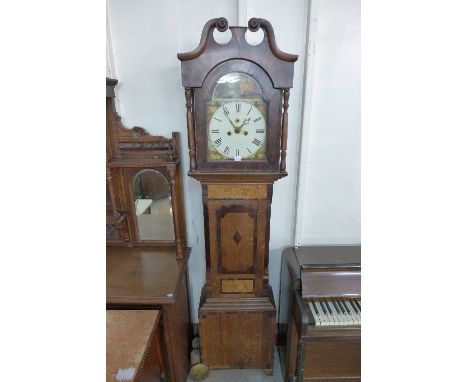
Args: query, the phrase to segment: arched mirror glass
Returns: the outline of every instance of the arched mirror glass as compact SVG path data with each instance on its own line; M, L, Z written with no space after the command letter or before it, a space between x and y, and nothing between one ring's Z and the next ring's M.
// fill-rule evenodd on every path
M139 238L141 240L175 240L173 221L171 198L170 186L168 181L164 175L158 171L153 169L145 169L136 174L133 181L133 189L135 212L137 222Z

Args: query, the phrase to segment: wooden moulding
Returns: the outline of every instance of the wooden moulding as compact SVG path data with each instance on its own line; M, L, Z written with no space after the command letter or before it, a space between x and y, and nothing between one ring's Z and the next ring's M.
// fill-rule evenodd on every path
M263 183L270 184L279 179L287 176L287 172L282 173L276 172L260 173L262 172L245 172L233 173L211 172L189 172L188 175L204 183Z
M270 75L275 88L292 88L294 65L299 56L281 51L277 46L273 28L267 20L259 18L253 18L249 20L248 27L229 27L233 33L230 41L224 45L219 44L214 40L213 33L214 29L224 33L228 28L228 21L223 17L210 20L204 25L199 45L195 50L177 55L182 65L182 83L185 88L197 88L202 87L204 79L213 67L213 56L217 62L223 62L234 59L248 60L256 63ZM245 40L245 33L248 29L254 33L262 28L266 36L258 46L252 46Z

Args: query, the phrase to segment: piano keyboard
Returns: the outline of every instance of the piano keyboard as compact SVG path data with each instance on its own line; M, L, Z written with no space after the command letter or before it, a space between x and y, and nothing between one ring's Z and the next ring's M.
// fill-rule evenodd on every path
M361 305L359 300L331 300L329 301L317 301L309 302L309 306L316 326L338 326L361 325Z

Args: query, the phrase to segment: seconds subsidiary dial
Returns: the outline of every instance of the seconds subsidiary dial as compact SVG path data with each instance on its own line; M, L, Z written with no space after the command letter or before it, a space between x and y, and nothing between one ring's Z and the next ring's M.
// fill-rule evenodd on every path
M264 117L260 111L253 105L244 101L231 101L216 110L211 119L209 126L209 137L215 149L225 158L238 160L251 158L262 146L265 140L266 134L266 125Z

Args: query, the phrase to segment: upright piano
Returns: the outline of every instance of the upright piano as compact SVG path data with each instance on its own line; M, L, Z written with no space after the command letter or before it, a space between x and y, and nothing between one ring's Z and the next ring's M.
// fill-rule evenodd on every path
M361 323L360 279L361 273L360 246L308 246L289 248L283 251L281 275L279 317L279 346L281 363L285 382L318 381L360 381L361 347L360 327Z

